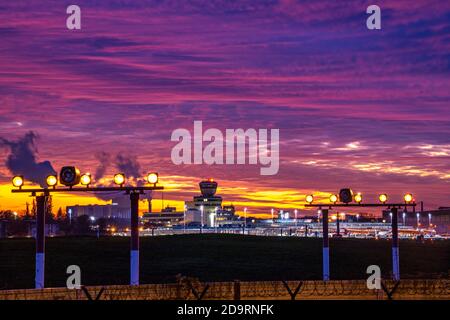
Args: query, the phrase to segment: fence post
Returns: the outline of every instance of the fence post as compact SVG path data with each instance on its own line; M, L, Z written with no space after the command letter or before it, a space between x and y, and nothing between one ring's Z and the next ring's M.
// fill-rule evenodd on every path
M235 280L234 283L234 300L241 300L241 287L240 280Z

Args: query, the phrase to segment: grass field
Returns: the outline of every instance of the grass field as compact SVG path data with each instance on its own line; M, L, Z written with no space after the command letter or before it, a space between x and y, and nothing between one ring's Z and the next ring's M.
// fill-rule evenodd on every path
M153 283L174 282L177 274L196 277L203 281L258 280L306 280L321 279L322 266L321 239L286 237L263 237L232 235L208 235L184 235L141 238L140 246L141 254L141 283ZM78 264L82 271L82 283L86 285L119 284L127 284L129 280L129 238L120 237L90 238L48 238L46 244L46 287L65 287L67 265ZM389 277L391 268L391 251L390 242L385 240L330 239L330 247L331 279L367 279L365 271L369 265L379 265L385 277ZM400 268L403 278L419 278L448 277L450 254L450 241L444 241L420 243L415 241L400 241ZM0 289L29 288L34 287L34 239L8 239L0 241Z

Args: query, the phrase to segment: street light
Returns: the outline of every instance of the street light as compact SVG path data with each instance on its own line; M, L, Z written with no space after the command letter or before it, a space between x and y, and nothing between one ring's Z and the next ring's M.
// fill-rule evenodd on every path
M24 179L23 176L19 175L18 176L14 176L12 180L12 183L14 187L22 188L20 187L22 187L24 183Z
M122 173L118 173L114 175L114 183L120 186L124 186L123 185L125 181L125 175Z
M379 197L380 202L384 204L385 202L386 204L387 198L388 200L387 194L380 194Z
M183 218L184 223L183 230L184 234L186 231L186 215L187 205L184 205Z
M156 185L158 182L158 173L154 172L147 174L147 179L148 183Z
M204 232L203 231L203 222L204 206L202 205L200 206L201 212L201 220L200 233Z
M429 226L431 227L432 226L431 222L432 214L430 213L428 213Z
M306 197L306 201L309 205L310 204L312 203L314 199L313 195L307 195Z
M247 224L247 208L244 208L244 224L245 222L244 227L244 235L246 230Z
M333 193L330 197L330 202L334 203L335 204L337 202L338 198L338 196L334 194Z
M405 204L406 203L410 203L413 199L413 198L412 194L408 193L404 195Z
M92 181L90 173L86 173L82 175L80 179L81 184L85 186L89 186L89 185L91 182Z
M362 201L362 197L361 193L357 193L354 197L354 199L359 205Z
M403 222L403 226L405 226L406 212L403 212L402 216Z
M53 175L50 175L46 178L46 182L49 187L53 187L54 188L57 184L57 177Z
M419 229L420 223L420 213L418 213L416 214L417 222L417 226Z
M217 216L218 208L216 205L214 213L214 221L215 233L217 233Z

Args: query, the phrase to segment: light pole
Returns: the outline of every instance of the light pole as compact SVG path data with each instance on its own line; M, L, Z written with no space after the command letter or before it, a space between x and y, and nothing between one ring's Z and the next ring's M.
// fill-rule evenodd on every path
M183 226L183 233L187 232L186 231L186 211L187 207L188 206L184 205L183 218L184 225Z
M93 226L91 226L95 229L96 229L97 240L99 237L99 227L97 224L97 227ZM90 220L93 225L95 221L96 220L94 216L92 216L91 215Z
M214 221L215 233L217 233L217 215L218 207L215 207L214 216Z
M130 285L139 285L139 219L138 215L139 209L139 192L130 192L131 212L131 239L130 262Z
M296 209L294 210L295 218L295 226L298 227L298 221L297 216L298 210Z
M244 208L244 231L243 229L244 233L245 235L247 224L247 208Z
M399 253L398 226L398 211L397 207L393 207L391 212L392 216L391 222L392 236L392 250L393 272L393 276L395 281L396 281L400 280L399 259Z
M336 227L337 235L339 238L340 234L340 224L339 211L336 215Z
M417 222L417 229L419 229L420 223L420 213L418 213L416 214Z
M329 261L329 245L328 224L328 209L318 210L322 211L322 215L323 235L323 281L327 281L330 280Z
M432 226L431 222L432 214L430 213L428 213L429 226L431 227Z
M44 194L36 197L36 249L35 272L35 289L44 289L45 258L45 218L46 204L48 197L48 195L45 191Z
M201 221L200 232L202 235L203 231L203 219L204 211L204 207L202 204L200 208L201 210Z

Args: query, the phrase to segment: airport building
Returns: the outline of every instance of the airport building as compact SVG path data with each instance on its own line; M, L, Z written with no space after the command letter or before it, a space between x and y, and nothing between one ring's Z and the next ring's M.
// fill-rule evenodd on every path
M219 210L222 217L222 197L216 195L217 188L218 184L212 179L207 179L209 180L201 181L199 184L201 195L197 196L194 196L193 201L188 201L185 203L187 212L193 217L193 221L197 221L209 227L215 227L218 221Z
M66 212L67 216L71 219L75 219L80 216L85 215L96 218L97 219L101 218L124 219L130 219L131 215L130 200L126 195L122 197L114 198L111 204L101 205L84 205L66 206Z
M164 226L169 227L183 224L200 226L202 224L208 227L212 227L229 226L237 223L234 205L222 206L222 197L216 195L218 184L211 179L199 182L201 195L194 196L192 201L185 201L185 211L177 211L175 207L167 207L158 213L150 212L144 214L141 221L148 226Z
M199 185L201 194L193 197L193 201L185 201L185 211L177 211L175 207L167 207L160 212L156 213L151 211L151 201L149 198L149 211L142 216L141 221L145 224L151 226L165 226L169 227L182 224L202 224L208 227L228 226L239 223L235 213L234 205L222 206L222 197L216 195L218 184L211 179L199 182ZM101 205L83 205L67 206L66 210L67 216L71 219L75 219L80 216L85 215L96 218L121 219L129 220L131 211L130 206L130 201L127 195L113 199L111 204Z
M420 229L425 229L430 228L435 229L437 233L442 234L450 234L450 207L440 207L436 210L424 210L421 212L398 212L398 223L407 226L411 226ZM390 222L391 216L391 212L388 210L383 210L383 220Z

